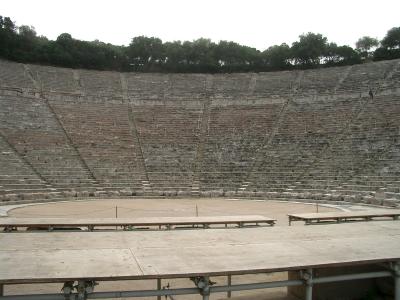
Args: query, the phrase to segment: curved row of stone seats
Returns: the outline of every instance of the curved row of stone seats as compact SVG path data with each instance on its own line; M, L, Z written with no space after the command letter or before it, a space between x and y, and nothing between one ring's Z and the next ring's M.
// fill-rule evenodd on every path
M0 116L1 121L0 128L3 135L16 150L42 177L47 183L58 185L74 185L74 181L91 183L92 179L80 160L79 155L75 150L68 142L64 133L57 122L46 103L41 99L19 96L8 96L0 96L1 105Z
M79 156L71 146L67 143L65 135L44 101L39 99L21 96L0 96L2 107L0 114L1 121L0 128L3 135L22 157L27 160L32 167L38 172L47 183L54 184L62 184L73 185L73 178L77 179L81 182L92 182L88 173L84 168L79 160Z
M65 131L78 151L81 158L85 163L88 169L98 184L102 185L111 184L128 186L137 189L141 189L141 181L145 178L143 169L139 161L141 159L138 155L138 146L132 136L127 110L127 106L121 103L107 102L107 98L93 105L81 99L74 100L69 101L51 100L51 104L55 112L60 120Z
M269 134L273 129L274 124L277 120L280 110L283 104L279 101L276 103L261 105L244 104L240 105L229 105L220 107L216 106L212 107L208 124L207 137L204 146L204 153L201 166L200 182L204 190L208 189L213 189L218 186L224 189L230 186L231 189L236 187L245 180L247 175L252 169L258 154L262 149Z
M329 173L340 174L340 177L347 178L353 176L354 167L357 170L357 164L361 164L363 170L365 170L364 162L370 158L376 156L374 151L379 153L380 149L390 146L394 146L393 139L398 137L398 123L397 118L393 117L393 112L398 111L398 105L390 105L390 103L386 103L384 98L379 96L376 100L380 104L366 105L363 108L364 112L361 116L365 117L364 121L362 117L358 116L353 125L340 141L330 152L333 152L328 156L324 153L323 159L318 162L313 164L313 169L310 174L314 180L321 179ZM276 160L279 169L281 169L287 155L296 156L295 148L298 148L298 144L294 149L289 150ZM392 112L392 118L387 114L382 114L385 109L389 112ZM290 137L286 146L290 147L290 141L296 140ZM303 124L307 122L297 120L297 124ZM318 150L318 147L313 146L311 150ZM391 122L389 129L385 126ZM333 187L323 187L325 190ZM275 144L274 150L279 149ZM294 190L289 186L288 191ZM328 128L335 128L331 124ZM291 165L296 168L296 163ZM307 174L302 174L303 179ZM298 185L296 190L300 191ZM306 167L301 164L301 168ZM270 164L267 168L271 169ZM295 130L289 130L290 133ZM341 190L342 193L347 191ZM300 152L296 155L300 156ZM258 189L262 189L259 185ZM294 184L289 182L287 184Z
M144 162L148 176L148 180L152 183L153 187L167 190L179 188L181 190L190 190L192 182L194 166L196 159L196 151L199 140L199 135L202 107L195 103L189 103L189 108L184 105L180 107L171 102L166 105L149 103L140 104L133 101L132 105L134 114L135 124L142 149ZM174 174L182 174L176 177Z
M163 100L168 86L168 74L130 74L125 74L129 96L133 100Z
M256 80L253 89L253 97L262 98L272 99L276 98L281 99L287 99L287 97L291 97L294 89L298 86L298 82L301 78L302 72L292 71L285 71L281 72L265 73L260 73L255 76Z
M150 104L152 99L156 103L160 103L156 100L173 100L176 107L180 101L186 105L193 103L197 100L202 102L206 93L206 80L209 75L199 74L148 74L124 73L123 76L125 79L128 98L138 104Z
M334 67L330 68L309 70L303 73L303 75L298 83L298 86L295 88L298 95L306 96L309 95L322 96L326 96L334 95L339 84L346 77L348 72L351 67L344 68L342 67Z
M21 194L32 194L40 192L50 192L52 191L46 184L22 159L6 141L4 137L0 137L0 200L19 199Z
M202 196L260 196L290 199L368 202L398 205L398 182L392 178L399 175L399 86L400 60L346 67L288 72L213 75L195 74L146 74L88 71L18 64L0 61L0 126L2 136L27 170L22 176L32 173L44 182L48 198L79 197L86 195L93 197L124 196L146 194L171 195L196 194ZM368 95L369 89L374 91L374 99ZM9 187L19 189L18 183Z
M0 86L3 88L11 88L20 90L31 89L35 89L33 82L28 78L26 70L23 64L19 64L12 62L5 61L0 59Z
M372 90L374 93L379 90L380 85L384 82L386 77L397 67L396 63L393 61L385 61L379 62L356 65L352 66L345 80L342 82L337 90L337 93L344 93L355 92L357 93Z
M103 72L96 72L84 70L79 70L81 71L75 73L75 76L78 81L79 85L79 90L86 96L102 97L115 98L122 98L121 78L120 73L107 71Z
M40 89L39 92L47 91L48 92L75 93L76 93L79 88L79 84L78 80L74 76L74 70L70 69L66 69L53 67L34 65L28 65L25 69L29 76L36 89Z

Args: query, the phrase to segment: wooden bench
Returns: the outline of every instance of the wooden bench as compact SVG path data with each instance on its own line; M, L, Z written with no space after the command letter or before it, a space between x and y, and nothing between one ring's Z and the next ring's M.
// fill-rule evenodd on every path
M369 221L377 218L382 219L387 219L387 218L395 220L399 219L400 214L400 210L391 209L387 210L368 210L364 211L344 212L336 212L314 213L288 214L289 222L289 227L293 221L304 221L306 225L315 224L334 222L338 223L342 222L355 221Z
M63 218L0 218L0 228L7 232L14 231L24 228L28 230L46 230L50 231L57 230L78 230L82 229L90 231L101 228L104 229L109 229L113 228L126 230L143 229L170 229L186 227L189 228L209 228L213 225L224 225L226 228L229 225L235 225L241 227L252 225L275 225L276 220L260 215L241 215L237 216L212 216L190 217L157 217L135 218L95 218L85 219Z

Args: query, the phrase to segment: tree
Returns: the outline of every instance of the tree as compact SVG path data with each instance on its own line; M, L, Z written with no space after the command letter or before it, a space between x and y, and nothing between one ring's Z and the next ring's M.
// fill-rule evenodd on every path
M381 42L381 44L384 48L391 49L399 49L400 47L400 27L394 27L388 31L386 35Z
M62 33L57 37L56 42L60 45L64 47L67 47L71 45L73 41L73 40L72 36L68 33Z
M34 27L25 25L23 25L18 28L18 34L22 37L29 40L33 40L36 38L37 34Z
M15 32L16 30L16 26L14 22L8 17L4 17L4 18L0 16L0 22L1 28L7 31L11 32Z
M323 57L326 52L327 42L327 38L319 34L315 34L310 32L299 36L300 40L293 43L291 49L293 57L296 63L305 66L315 66L320 64Z
M382 39L381 43L381 47L377 48L375 51L373 56L374 60L396 59L400 57L400 27L394 27L387 32L386 36Z
M328 44L327 44L325 56L326 61L326 65L346 65L360 63L361 59L359 53L352 48L348 46L339 46L335 43L330 43Z
M369 37L370 36L365 36L361 38L356 42L356 50L359 51L360 54L363 59L366 59L372 56L373 52L371 50L379 45L379 41L375 38Z
M165 59L163 44L161 39L154 37L139 36L133 38L127 50L128 55L131 61L131 65L133 66L135 70L154 70L155 65L164 63Z
M275 45L270 47L262 53L262 55L263 61L268 70L281 70L286 69L291 66L290 60L292 56L290 47L285 43L280 44L282 45Z
M376 60L400 58L400 27L390 29L385 37L381 42L381 47L372 52L372 49L378 45L377 40L369 37L362 37L357 43L357 51L348 46L339 46L335 43L328 43L327 37L310 32L299 36L299 40L293 43L290 48L287 44L275 45L270 47L262 53L256 49L230 41L213 42L209 39L203 38L192 41L179 41L163 43L161 39L154 37L139 36L133 38L129 46L117 46L99 41L84 41L75 39L68 33L61 33L55 41L49 40L45 37L37 35L34 27L25 25L18 26L8 17L0 16L0 57L24 63L37 63L68 67L104 70L153 72L203 72L207 73L226 72L252 72L290 69L294 67L306 68L323 66L344 65L359 63L364 59L372 57Z
M17 49L17 38L16 27L13 21L8 17L4 17L0 16L0 56L1 56L8 59L12 59L16 60L17 58L15 54L15 50Z

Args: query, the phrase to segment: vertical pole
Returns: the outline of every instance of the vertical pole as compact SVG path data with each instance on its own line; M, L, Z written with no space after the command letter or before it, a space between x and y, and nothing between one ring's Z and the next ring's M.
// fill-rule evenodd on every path
M308 269L306 273L305 273L303 278L305 282L306 287L305 294L306 292L305 299L306 300L312 300L313 288L312 277L313 279L312 269Z
M209 283L210 281L208 276L204 276L206 277L202 277L201 281L199 282L198 286L201 290L201 295L203 296L203 300L209 300L210 294L210 285Z
M227 278L227 284L229 288L232 284L232 280L231 275L228 275ZM232 291L231 293L230 289L228 292L227 290L227 298L231 298Z
M4 296L4 285L2 284L0 284L0 297L3 296Z
M396 262L398 263L393 264L392 268L394 280L394 299L396 300L400 300L400 262Z
M118 216L118 208L119 207L115 206L115 217L117 220ZM116 226L116 230L118 230L118 226Z
M198 213L198 207L196 203L196 216L197 218L199 214Z
M305 299L308 300L312 300L312 286L311 284L307 284L306 287L306 295Z
M161 279L159 279L161 278L157 279L157 290L161 290ZM162 297L161 296L157 296L157 300L161 300Z

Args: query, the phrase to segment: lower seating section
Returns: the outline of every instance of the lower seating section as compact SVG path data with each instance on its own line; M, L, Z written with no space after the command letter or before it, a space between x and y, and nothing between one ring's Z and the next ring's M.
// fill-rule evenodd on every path
M144 160L149 180L155 193L163 195L164 194L174 195L181 194L189 194L191 190L194 173L194 166L196 162L196 154L200 131L200 125L202 113L202 107L195 103L190 103L185 107L174 106L170 105L145 105L147 104L137 105L133 104L135 121L142 148Z
M0 60L0 204L47 199L61 199L73 197L119 197L135 195L257 197L287 200L345 202L390 206L400 206L400 60L325 69L252 74L145 74L90 71L18 64Z
M142 190L142 180L145 180L144 172L139 162L138 151L138 145L136 145L131 132L128 115L128 106L120 101L107 101L106 98L94 104L88 103L83 99L73 99L68 101L52 100L51 104L65 129L80 155L100 187L102 191L111 190L126 190L125 194L131 195L137 191Z
M261 151L267 138L272 132L280 110L283 104L279 102L275 104L260 106L238 106L212 107L208 127L207 140L204 146L204 158L203 158L200 178L202 191L207 193L207 191L213 191L220 195L224 193L238 190L243 182L247 181L247 175L251 172L259 151Z
M269 146L265 150L262 158L249 179L249 187L251 191L256 191L260 190L281 193L289 189L297 182L310 176L306 171L310 169L311 173L314 169L314 165L318 163L318 159L320 155L325 155L327 149L339 136L352 112L352 105L355 105L350 101L342 101L328 102L324 101L302 102L294 100L289 103L287 108L283 115L284 121L279 127ZM322 172L314 178L320 180L325 174L326 170L315 168Z
M0 173L0 201L7 203L9 200L13 201L33 199L35 195L47 193L53 191L48 188L46 184L22 158L15 151L7 142L4 137L0 137L0 166L1 164Z
M272 197L296 198L315 199L324 199L332 201L344 201L393 206L397 204L400 198L399 189L399 132L400 122L397 116L398 110L398 96L377 96L373 99L364 99L359 107L351 107L351 102L337 103L329 109L335 114L330 114L327 107L316 116L326 116L318 126L311 126L314 130L297 135L283 138L277 134L274 144L264 163L253 175L254 186L250 189L254 195L259 191L268 191ZM307 124L307 116L303 114L303 120L288 115L288 118L295 120L294 124ZM295 127L285 132L292 134L296 132ZM297 138L299 142L291 145ZM338 107L342 107L342 115ZM331 120L328 116L335 116Z
M69 144L63 131L46 103L43 99L39 99L20 96L0 96L1 105L0 116L1 120L0 129L5 137L14 147L18 152L47 182L55 187L63 188L78 187L84 184L90 184L92 181L90 174L85 168L79 158L78 154L73 147Z

